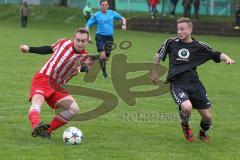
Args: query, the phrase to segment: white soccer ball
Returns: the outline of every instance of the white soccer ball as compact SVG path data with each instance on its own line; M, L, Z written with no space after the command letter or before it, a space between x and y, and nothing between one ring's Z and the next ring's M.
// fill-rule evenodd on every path
M66 129L65 130L63 134L63 140L65 143L66 144L76 145L81 143L83 139L83 134L80 129L79 129L75 127L70 127Z

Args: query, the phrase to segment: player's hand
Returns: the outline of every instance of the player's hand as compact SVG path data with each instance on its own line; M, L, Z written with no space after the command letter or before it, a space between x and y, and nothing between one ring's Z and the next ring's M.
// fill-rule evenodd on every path
M159 82L158 77L158 75L154 73L151 74L151 79L153 83L158 83Z
M88 43L93 44L91 36L89 34Z
M230 58L226 60L225 63L229 65L232 64L234 64L236 62Z
M127 29L126 25L122 25L122 30L124 31L128 30Z
M95 60L99 60L100 56L99 58L99 55L89 54L91 55L89 55L92 60L94 61Z
M89 29L88 27L85 27L85 29L88 33L89 31L88 43L92 44L92 40Z
M24 53L28 53L29 51L29 46L27 45L21 45L20 47L20 51Z
M106 54L103 52L99 54L101 60L102 59L106 59Z

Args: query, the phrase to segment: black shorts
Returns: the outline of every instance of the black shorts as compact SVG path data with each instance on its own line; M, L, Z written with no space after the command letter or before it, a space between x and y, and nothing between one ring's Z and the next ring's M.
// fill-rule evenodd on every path
M97 34L95 38L96 42L97 50L99 52L105 51L106 56L109 57L110 57L111 52L113 44L113 38L112 36L108 36L102 35Z
M170 86L170 91L174 100L178 105L180 107L182 103L186 100L190 100L191 104L192 102L192 107L196 109L207 109L211 107L211 104L209 100L205 89L201 82L179 82L177 83L171 83Z

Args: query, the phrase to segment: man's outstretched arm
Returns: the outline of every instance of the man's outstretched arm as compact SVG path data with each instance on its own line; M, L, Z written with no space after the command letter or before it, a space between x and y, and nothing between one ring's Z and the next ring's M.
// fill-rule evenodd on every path
M220 58L220 60L226 63L227 64L233 64L236 62L234 60L230 58L227 54L223 53L221 53Z
M159 82L158 81L158 70L159 64L161 59L159 54L157 52L154 58L154 63L152 69L151 76L151 80L155 83Z
M23 53L27 53L31 52L29 53L44 54L52 54L53 52L52 48L50 47L52 46L46 46L34 47L30 47L27 45L22 45L21 44L20 49Z
M122 18L122 30L124 30L124 32L127 28L127 24L125 23L127 23L125 18L123 16Z

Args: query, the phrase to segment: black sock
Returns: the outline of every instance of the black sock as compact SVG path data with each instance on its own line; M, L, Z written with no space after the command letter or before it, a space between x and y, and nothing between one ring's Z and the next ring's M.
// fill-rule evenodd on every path
M106 74L106 61L103 59L98 60L100 61L100 64L103 74Z
M203 122L201 119L200 126L200 132L204 133L208 131L212 123L211 121L209 122Z

